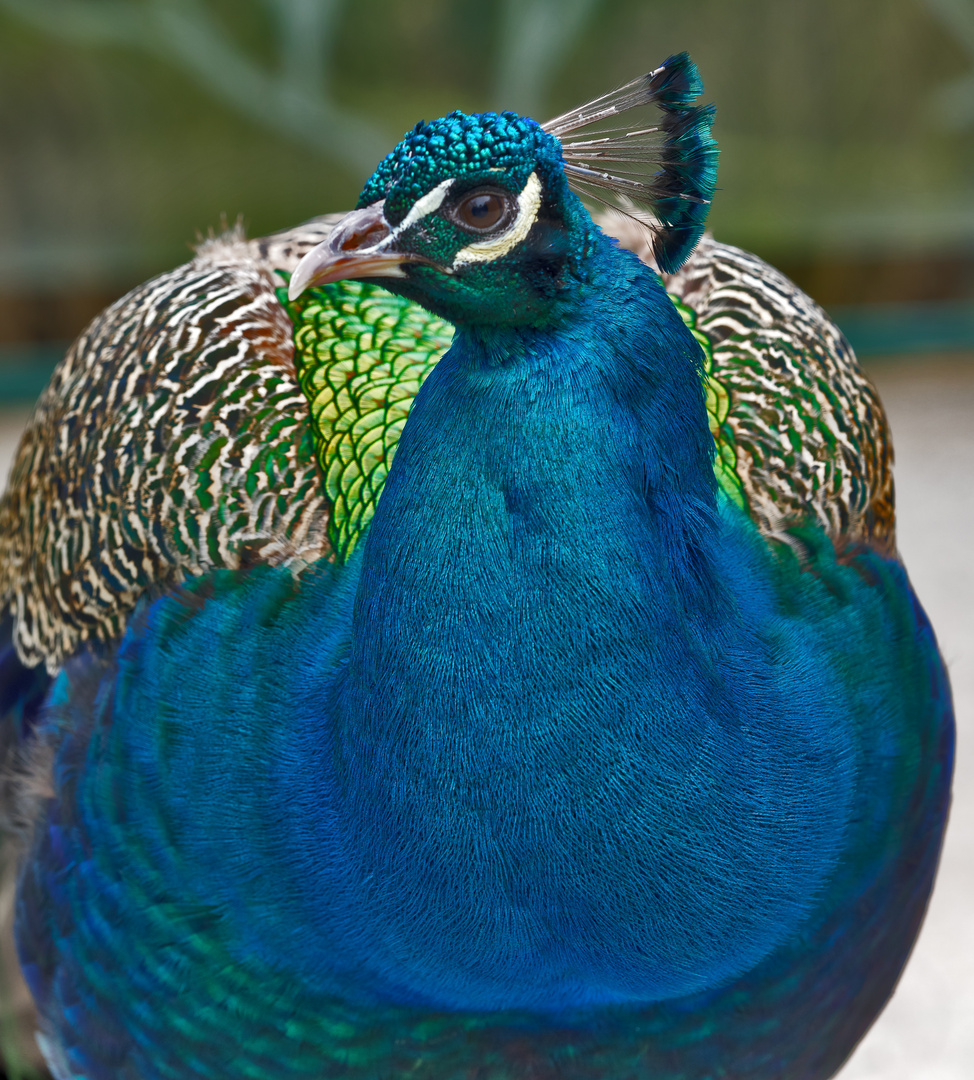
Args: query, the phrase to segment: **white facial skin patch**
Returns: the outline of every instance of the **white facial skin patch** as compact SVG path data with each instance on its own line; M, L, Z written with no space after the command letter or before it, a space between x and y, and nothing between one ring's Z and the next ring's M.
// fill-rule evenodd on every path
M518 198L518 213L511 227L503 234L492 239L473 243L462 249L456 254L452 266L452 270L465 263L493 261L501 257L526 238L537 219L541 198L542 188L536 173L532 172ZM430 197L438 189L434 189L426 198Z

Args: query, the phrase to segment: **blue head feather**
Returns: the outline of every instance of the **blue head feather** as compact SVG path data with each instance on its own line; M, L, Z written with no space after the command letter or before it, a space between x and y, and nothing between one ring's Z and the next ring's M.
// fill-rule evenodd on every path
M365 186L358 201L360 208L384 198L386 219L394 226L400 223L416 200L447 178L458 178L465 188L484 180L499 182L515 193L521 191L531 171L538 170L550 183L562 165L561 144L533 120L511 112L472 114L455 111L434 121L418 123L383 160Z
M700 237L716 181L716 145L710 133L714 109L691 104L703 89L696 68L684 53L619 91L545 125L509 112L471 115L460 112L414 127L382 162L361 192L359 209L382 204L385 223L395 231L397 249L416 259L390 287L460 324L555 326L587 279L595 227L571 188L605 201L606 191L649 209L660 222L654 249L661 271L673 271L684 261ZM465 259L469 247L479 242L456 216L460 199L479 188L501 192L522 209L533 197L527 188L533 175L540 184L540 198L518 243L500 247L490 258ZM662 117L653 127L600 138L597 131L566 141L570 134L644 105L654 105ZM624 177L606 172L606 164L620 158L628 164ZM436 203L431 212L424 200Z
M384 201L383 212L387 224L399 230L396 246L424 262L405 266L405 276L384 282L390 290L406 295L460 325L519 325L552 326L579 303L579 289L588 275L587 261L597 229L566 180L560 143L533 120L510 113L467 114L458 112L428 123L422 123L404 137L367 182L359 199L359 208ZM493 256L457 264L457 257L486 238L474 235L457 221L455 209L464 196L477 190L491 190L507 196L511 205L524 208L531 176L537 186L529 223L518 243L500 247ZM448 189L435 210L413 220L410 213L443 184Z

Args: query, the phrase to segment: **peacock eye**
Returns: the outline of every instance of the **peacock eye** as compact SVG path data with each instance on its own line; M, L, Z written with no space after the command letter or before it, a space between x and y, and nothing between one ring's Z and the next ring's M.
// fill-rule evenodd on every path
M472 231L483 232L491 230L500 222L508 217L512 208L512 200L505 194L496 191L486 192L481 191L469 194L458 205L455 212L457 223Z

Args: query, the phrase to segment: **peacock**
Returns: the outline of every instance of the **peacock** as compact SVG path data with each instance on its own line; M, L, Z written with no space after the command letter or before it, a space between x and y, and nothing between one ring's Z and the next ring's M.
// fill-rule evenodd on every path
M238 230L205 239L191 262L136 289L96 318L67 353L29 422L0 508L1 682L7 828L19 846L14 929L21 968L36 1009L37 1041L56 1080L621 1079L825 1080L840 1067L890 996L924 917L946 821L953 750L951 694L933 632L896 555L890 446L881 405L840 332L811 300L763 261L702 234L716 179L716 149L696 67L680 53L639 80L544 125L512 113L450 114L409 131L367 181L355 210L255 241Z

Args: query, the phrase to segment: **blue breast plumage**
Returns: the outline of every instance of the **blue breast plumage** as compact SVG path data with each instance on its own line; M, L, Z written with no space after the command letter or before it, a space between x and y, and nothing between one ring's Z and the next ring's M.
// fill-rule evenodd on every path
M680 55L622 92L543 127L512 114L452 115L415 128L376 170L354 212L326 228L248 245L239 237L210 245L195 262L122 301L81 339L41 402L0 512L5 531L0 582L10 606L7 726L20 734L18 804L27 837L18 890L16 936L48 1063L58 1080L335 1077L824 1080L839 1067L890 995L917 933L935 873L948 800L953 734L949 688L932 631L896 558L883 413L843 341L815 306L757 260L700 238L716 155L694 67ZM667 282L594 225L569 183L646 196L656 215L654 257ZM660 109L660 171L642 185L606 165L626 150L571 131L650 102ZM54 679L40 708L37 690L41 660ZM72 507L54 530L49 509Z

